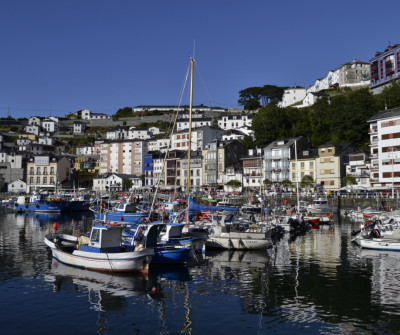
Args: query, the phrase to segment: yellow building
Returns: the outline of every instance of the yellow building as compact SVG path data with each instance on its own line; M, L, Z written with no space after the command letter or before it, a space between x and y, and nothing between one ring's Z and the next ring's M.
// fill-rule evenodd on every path
M290 159L290 179L293 185L295 185L296 181L301 182L304 176L310 176L313 181L315 186L317 167L318 149L306 149L302 151L299 151L297 159L297 168L296 165L296 159Z

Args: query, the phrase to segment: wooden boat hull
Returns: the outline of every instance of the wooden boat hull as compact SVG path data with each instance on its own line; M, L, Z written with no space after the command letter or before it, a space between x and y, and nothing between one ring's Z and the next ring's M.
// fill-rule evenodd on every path
M117 272L146 272L154 254L154 249L145 249L141 251L125 252L118 253L90 252L78 250L76 249L71 252L64 251L59 248L46 236L44 241L47 246L51 248L52 256L59 261L65 264L72 266L96 271ZM73 248L73 247L77 242L77 238L69 235L63 235L62 237L69 241L65 242L64 246Z

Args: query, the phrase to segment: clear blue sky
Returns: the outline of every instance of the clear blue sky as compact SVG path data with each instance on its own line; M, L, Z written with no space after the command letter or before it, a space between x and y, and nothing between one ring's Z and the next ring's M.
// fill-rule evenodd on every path
M382 2L366 0L329 1L317 0L292 1L230 0L142 0L1 0L0 5L0 116L26 117L56 115L60 116L85 108L95 112L113 114L120 108L139 105L176 105L193 49L196 62L194 103L224 107L237 107L238 92L245 88L269 84L281 86L299 85L307 88L317 79L325 76L328 71L354 59L369 61L377 51L382 51L390 44L400 43L400 2L396 0ZM182 103L188 104L188 93Z

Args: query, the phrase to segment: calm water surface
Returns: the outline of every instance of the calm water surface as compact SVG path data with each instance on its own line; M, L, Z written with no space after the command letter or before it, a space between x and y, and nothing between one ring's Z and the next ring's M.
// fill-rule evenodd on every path
M53 223L58 222L58 231L77 234L90 230L92 219L89 213L74 216L18 215L2 212L0 216L0 310L1 334L224 334L396 334L400 334L400 253L364 252L350 242L351 233L358 225L345 220L309 233L290 242L286 237L272 249L262 252L208 252L186 267L152 267L148 276L115 276L71 268L52 259L50 250L43 243L44 235L53 230Z

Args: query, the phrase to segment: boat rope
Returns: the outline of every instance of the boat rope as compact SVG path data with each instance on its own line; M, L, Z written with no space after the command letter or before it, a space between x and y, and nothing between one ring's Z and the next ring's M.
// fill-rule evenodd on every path
M154 210L156 198L160 186L161 180L161 176L163 175L166 164L166 162L171 146L172 141L170 140L170 141L164 156L164 160L161 171L158 175L155 192L153 196L152 204L149 212L148 219L150 219L151 214ZM187 70L185 78L182 87L180 97L175 116L171 129L170 135L168 139L171 139L178 119L180 107L183 99L183 96L189 75L190 71L190 65L189 63Z
M107 259L110 265L111 270L115 270L115 268L112 263L110 259L109 260L109 255L110 254L106 253Z

